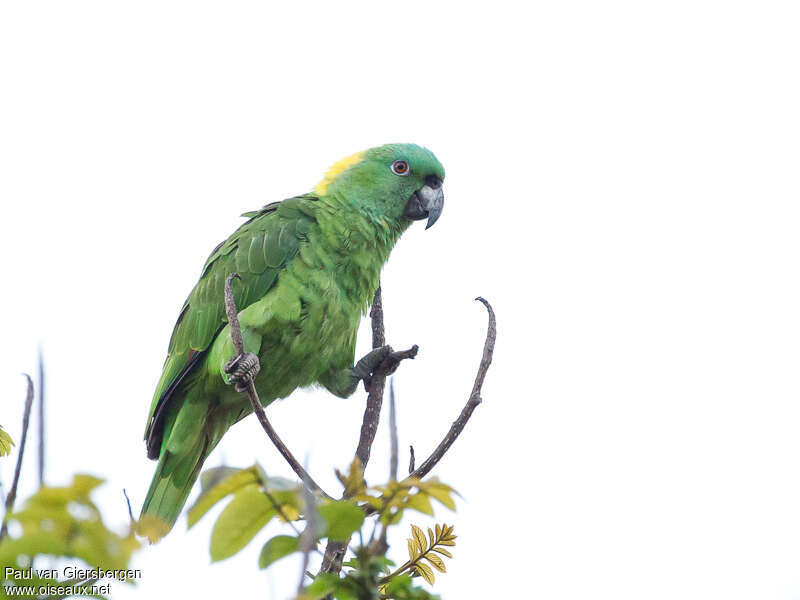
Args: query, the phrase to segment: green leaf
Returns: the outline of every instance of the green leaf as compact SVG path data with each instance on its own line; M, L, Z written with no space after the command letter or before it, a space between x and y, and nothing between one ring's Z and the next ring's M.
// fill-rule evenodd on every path
M267 498L256 484L250 484L241 489L235 494L233 499L224 509L215 523L212 531L210 549L212 561L215 562L229 557L236 553L249 543L256 534L276 515L276 511Z
M298 551L299 538L292 536L284 535L280 535L272 538L266 542L261 551L259 558L259 568L263 569L280 559L293 553Z
M91 491L103 481L90 475L76 475L69 487L42 487L32 496L26 500L21 510L9 515L9 519L22 526L22 536L5 539L0 546L0 565L20 564L20 557L32 557L43 554L80 559L91 566L106 569L121 569L127 566L131 553L140 546L132 533L125 538L106 528L96 507L89 497Z
M364 512L358 506L346 501L334 501L327 504L320 506L318 510L320 514L327 524L326 536L335 541L346 542L354 532L360 529L365 519Z
M95 477L91 475L83 474L75 474L73 477L73 481L71 487L74 492L77 496L87 498L89 493L105 481L101 478Z
M238 470L234 473L227 476L218 483L199 496L197 500L188 512L188 526L191 527L217 503L225 497L244 487L258 482L258 477L256 471L252 467L247 469Z
M358 596L354 590L347 588L349 587L340 586L338 590L335 592L334 596L336 600L358 600Z
M406 507L413 509L433 517L434 513L429 497L423 492L419 493L409 497L406 503Z
M227 466L220 466L207 469L202 472L200 478L201 492L206 492L229 477L245 470L240 468Z
M305 592L305 596L312 600L317 600L330 594L336 590L340 581L340 577L338 575L330 573L321 573L316 577L311 585L306 588Z
M449 486L435 479L425 482L419 488L425 491L425 492L451 510L455 510L455 502L451 495L456 492Z

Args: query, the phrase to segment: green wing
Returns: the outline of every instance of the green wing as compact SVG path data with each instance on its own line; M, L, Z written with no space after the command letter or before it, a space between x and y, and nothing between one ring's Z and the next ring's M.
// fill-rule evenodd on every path
M232 281L232 288L239 311L262 298L274 284L281 270L298 252L300 242L305 239L314 220L311 205L317 198L309 196L301 196L267 205L260 210L242 215L250 218L225 241L216 247L207 260L199 280L189 295L179 315L170 340L167 358L151 404L145 435L149 458L157 458L160 452L163 424L170 401L183 380L192 370L227 323L224 307L224 281L231 272L239 273L241 279Z

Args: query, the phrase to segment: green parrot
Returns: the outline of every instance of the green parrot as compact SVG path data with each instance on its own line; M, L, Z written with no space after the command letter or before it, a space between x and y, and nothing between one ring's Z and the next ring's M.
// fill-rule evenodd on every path
M427 230L442 213L444 168L431 151L413 144L390 144L354 154L333 165L313 192L266 205L262 209L242 215L249 219L211 253L197 282L180 311L168 348L168 355L151 403L145 434L148 458L159 460L141 512L139 532L155 540L172 529L205 460L231 426L252 412L248 399L237 390L253 381L263 406L289 395L296 388L319 384L338 397L349 397L393 351L387 345L372 351L354 365L357 330L379 284L380 272L398 238L414 220L427 219ZM231 281L246 352L239 356L232 343L224 306L224 282L231 272L241 276Z

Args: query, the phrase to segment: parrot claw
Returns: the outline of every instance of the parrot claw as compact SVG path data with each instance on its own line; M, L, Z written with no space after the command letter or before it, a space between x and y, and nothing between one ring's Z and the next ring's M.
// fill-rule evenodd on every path
M237 356L229 360L225 366L225 371L229 376L230 383L235 385L235 389L240 392L246 391L246 389L260 371L260 362L257 356L252 353L245 353Z
M390 345L384 345L372 351L366 355L358 362L353 371L355 376L363 381L365 390L369 393L372 383L373 378L379 371L381 375L386 376L393 374L397 369L401 361L408 358L413 359L416 355L418 350L418 346L414 345L411 349L403 351L394 351Z

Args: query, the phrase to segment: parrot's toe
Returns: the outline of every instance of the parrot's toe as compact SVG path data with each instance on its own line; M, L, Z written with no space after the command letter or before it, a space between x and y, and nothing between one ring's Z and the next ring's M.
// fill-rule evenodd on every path
M394 351L391 346L385 345L371 351L358 362L353 370L354 376L363 381L365 390L369 391L372 385L372 381L374 376L379 373L384 376L390 375L396 371L401 361L408 358L413 359L416 355L419 348L415 345L410 350L400 351Z
M252 353L245 353L237 356L226 362L225 371L229 376L230 383L234 384L237 391L241 392L245 390L254 379L260 370L260 362L257 356Z
M384 370L384 374L388 376L394 373L403 359L412 359L416 357L418 350L418 346L416 344L408 350L402 351L392 351L387 355L382 364Z

